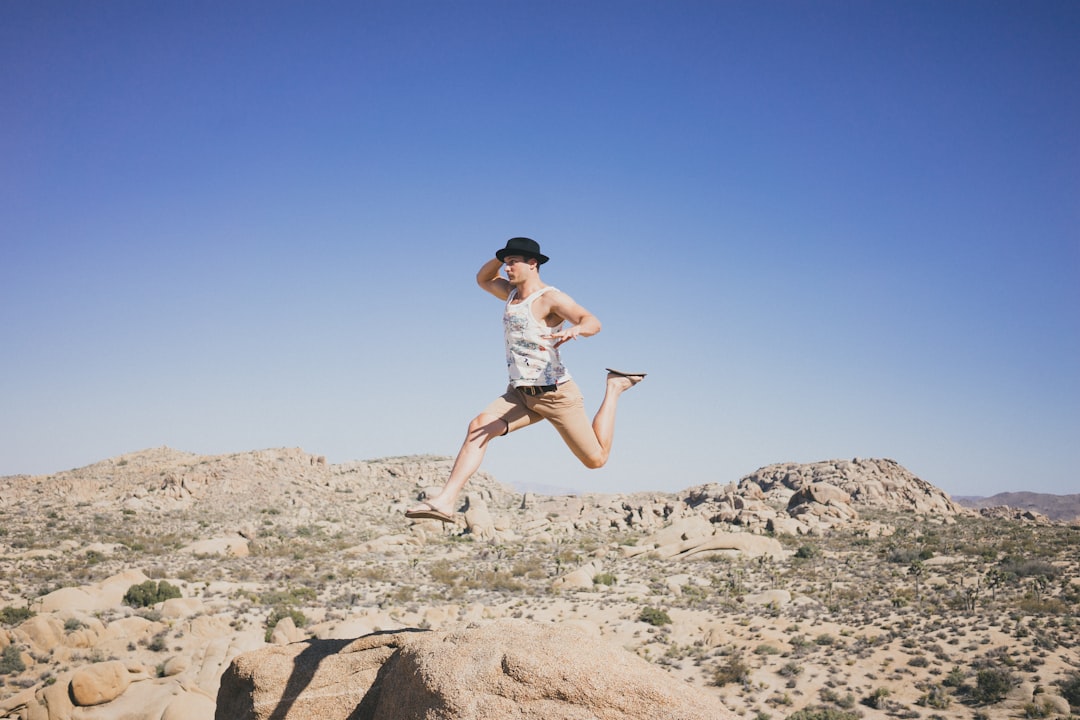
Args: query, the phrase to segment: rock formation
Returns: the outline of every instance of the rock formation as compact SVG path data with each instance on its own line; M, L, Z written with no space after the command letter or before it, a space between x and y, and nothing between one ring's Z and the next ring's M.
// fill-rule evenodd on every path
M217 704L217 720L400 720L407 717L434 720L664 720L718 720L733 716L718 700L698 692L634 655L589 636L578 627L505 620L452 632L398 632L372 635L353 641L313 641L252 652L236 658L223 677Z

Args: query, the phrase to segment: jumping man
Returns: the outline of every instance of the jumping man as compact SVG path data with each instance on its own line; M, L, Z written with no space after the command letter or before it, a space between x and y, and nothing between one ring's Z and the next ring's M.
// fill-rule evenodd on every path
M560 359L558 347L577 338L593 336L601 330L600 321L566 294L540 281L539 267L549 260L531 238L513 237L476 273L479 286L506 303L503 319L510 384L506 392L471 421L465 440L455 460L449 478L439 494L406 511L405 516L453 522L459 494L469 478L479 469L490 440L546 419L554 426L572 452L588 469L600 468L607 462L612 445L619 395L645 378L645 373L608 370L605 397L591 424L586 416L582 394ZM499 274L504 267L506 276Z

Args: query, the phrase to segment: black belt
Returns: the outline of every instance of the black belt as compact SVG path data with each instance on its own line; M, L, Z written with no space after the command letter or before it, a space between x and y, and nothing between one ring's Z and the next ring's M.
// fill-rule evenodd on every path
M556 385L545 385L541 386L518 386L517 389L525 395L534 396L538 396L553 391L557 390L558 386Z

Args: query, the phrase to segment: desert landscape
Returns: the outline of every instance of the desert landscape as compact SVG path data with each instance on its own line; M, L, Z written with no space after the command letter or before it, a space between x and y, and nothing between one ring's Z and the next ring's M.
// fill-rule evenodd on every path
M1080 712L1080 533L1076 518L1052 519L1031 508L963 506L895 461L859 458L769 467L676 493L548 496L517 492L482 472L471 481L456 525L407 520L401 512L447 476L450 459L422 455L329 465L322 457L287 448L209 457L159 447L44 477L0 477L0 718L21 720L207 720L229 718L492 717L476 710L408 711L384 665L393 653L436 639L475 656L499 652L506 676L544 678L540 662L549 655L578 686L640 676L642 685L627 685L626 698L643 688L716 710L716 718L1062 718ZM245 691L236 678L319 647L325 671L361 647L371 675L357 688L359 675L321 678L322 696L340 703L381 687L381 708L355 701L338 716L318 703L310 677L301 688L256 677L261 686ZM548 717L631 718L603 689L577 697L569 688L545 695ZM501 684L481 679L469 691L510 702ZM514 670L511 644L537 661L537 666ZM541 717L525 697L504 717ZM662 710L655 717L700 717L711 710Z

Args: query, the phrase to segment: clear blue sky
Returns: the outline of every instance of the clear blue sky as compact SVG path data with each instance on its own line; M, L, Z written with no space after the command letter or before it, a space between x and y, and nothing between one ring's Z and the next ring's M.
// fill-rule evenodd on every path
M651 377L623 398L612 461L599 472L580 468L547 425L494 442L484 467L501 480L604 492L681 489L703 482L731 482L765 464L887 456L955 495L1007 491L1080 492L1080 6L1077 2L492 1L488 2L0 2L0 474L50 473L155 445L208 454L297 445L336 462L412 453L455 454L469 420L506 385L498 302L475 287L474 272L512 235L530 235L552 258L542 274L603 320L603 333L567 347L564 357L595 410L607 365L647 369Z

